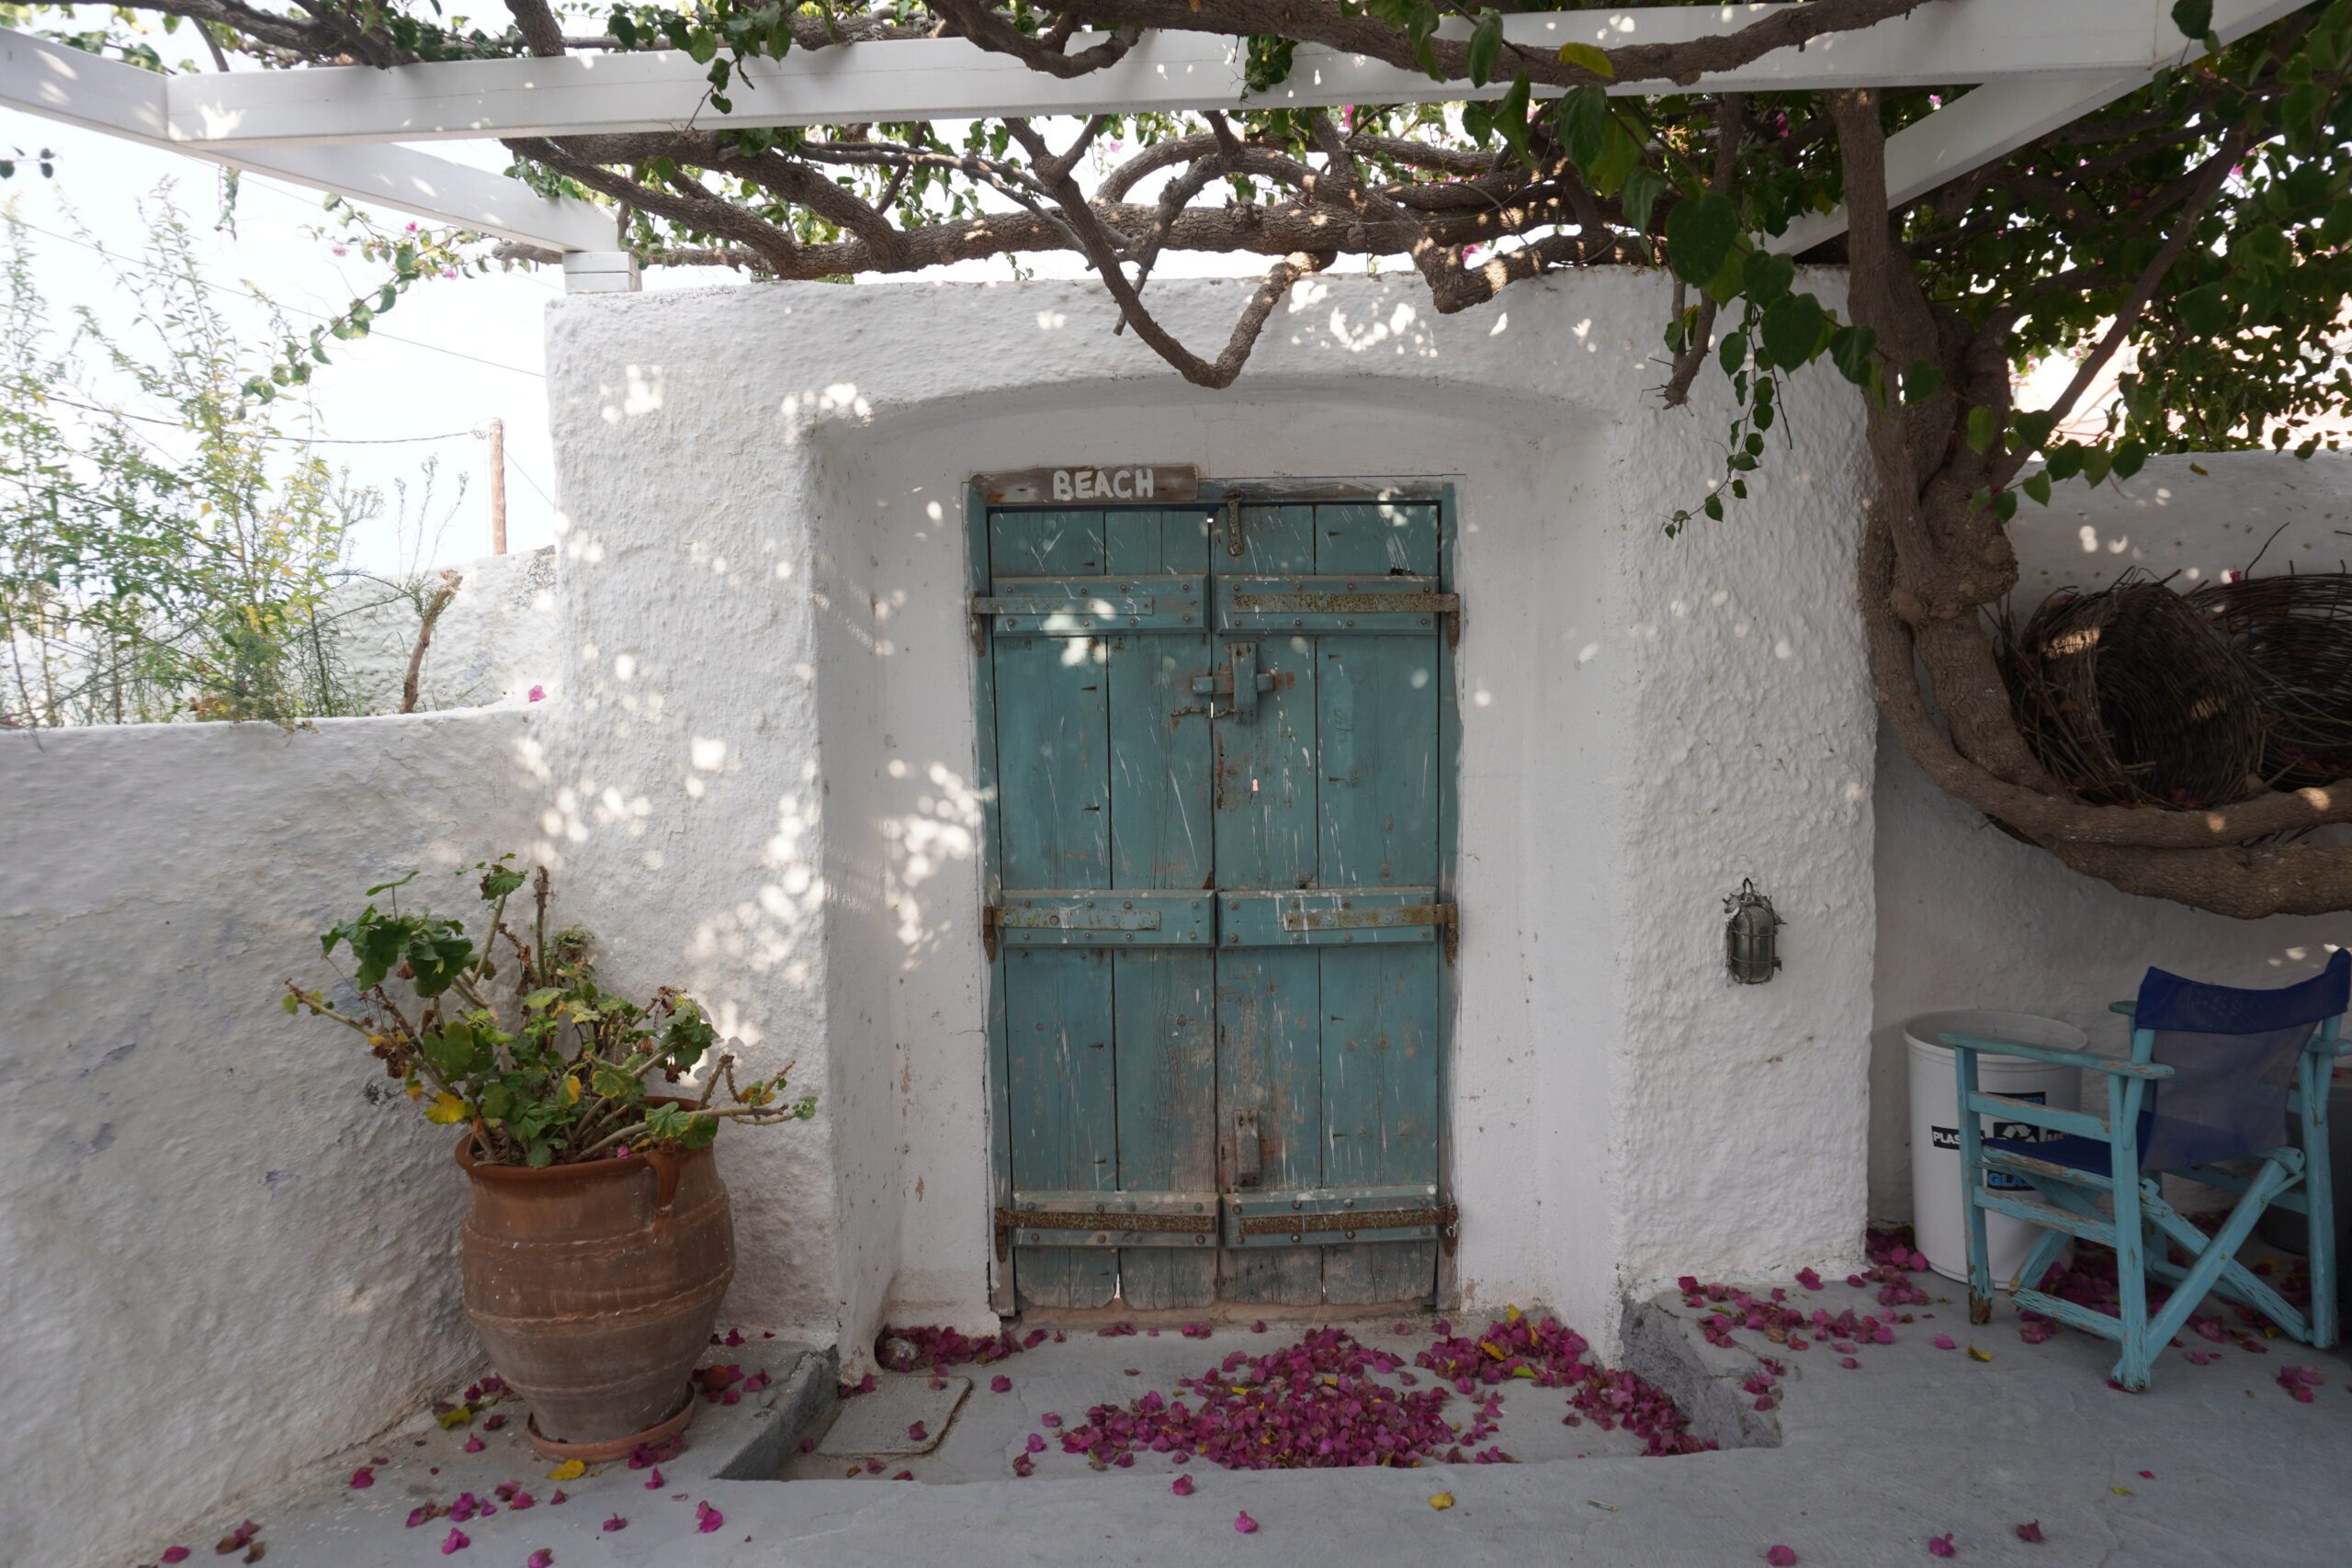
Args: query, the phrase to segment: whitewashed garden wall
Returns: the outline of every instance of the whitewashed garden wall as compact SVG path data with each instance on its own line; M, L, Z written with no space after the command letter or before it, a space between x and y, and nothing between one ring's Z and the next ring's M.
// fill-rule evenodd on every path
M288 976L320 979L318 932L357 908L363 887L422 866L416 887L455 907L453 867L498 850L537 851L543 708L326 721L289 732L261 724L183 724L0 735L0 1076L10 1102L0 1134L0 1402L19 1415L0 1431L0 1562L65 1564L153 1561L158 1532L289 1483L309 1464L370 1436L481 1364L458 1303L457 1240L465 1195L448 1130L426 1126L340 1029L282 1013L276 1000Z

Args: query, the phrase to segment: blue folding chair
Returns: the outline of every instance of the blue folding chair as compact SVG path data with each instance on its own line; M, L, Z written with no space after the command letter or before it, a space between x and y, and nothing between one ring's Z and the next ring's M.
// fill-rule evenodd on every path
M2352 953L2337 951L2319 976L2276 991L2203 985L2151 967L2135 1002L2112 1005L2132 1021L2129 1059L1956 1033L1939 1035L1956 1054L1972 1323L1988 1321L1992 1296L1984 1214L1997 1212L2044 1229L2007 1288L2018 1305L2121 1344L2113 1379L2134 1392L2148 1387L2154 1359L2210 1292L2260 1312L2295 1338L2324 1348L2337 1340L2337 1298L2326 1113L2332 1066L2349 1050L2341 1029L2352 987ZM2055 1109L1979 1089L1979 1051L2094 1070L2107 1077L2108 1116ZM2307 1215L2312 1302L2301 1312L2235 1258L2265 1210L2272 1204ZM2110 1246L2119 1260L2120 1312L2114 1316L2033 1289L2070 1237ZM2226 1220L2209 1236L2165 1202L2160 1177L2167 1173L2239 1195ZM1981 1115L2058 1134L2040 1141L1984 1136ZM2022 1179L2030 1191L1987 1188L1993 1170ZM2151 1279L2171 1287L2169 1298L2151 1315L2147 1297ZM2299 1118L2301 1148L2288 1144L2290 1118ZM2187 1255L2186 1268L2168 1260L2168 1242Z

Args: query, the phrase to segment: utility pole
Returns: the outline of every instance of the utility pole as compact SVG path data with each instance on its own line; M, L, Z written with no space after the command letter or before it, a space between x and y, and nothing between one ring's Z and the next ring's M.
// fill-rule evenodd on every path
M503 556L507 552L505 470L503 419L492 417L476 434L486 436L489 444L488 461L490 490L492 554Z

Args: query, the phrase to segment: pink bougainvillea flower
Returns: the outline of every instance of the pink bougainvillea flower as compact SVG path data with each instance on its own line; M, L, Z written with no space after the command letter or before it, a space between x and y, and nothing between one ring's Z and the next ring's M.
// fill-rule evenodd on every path
M567 1494L560 1487L552 1492L548 1501L550 1506L560 1506L567 1501Z
M2138 1472L2141 1478L2145 1479L2154 1479L2154 1472L2150 1470L2143 1469Z
M529 690L527 695L527 702L537 703L545 700L545 694L543 687L534 684Z
M490 1415L482 1423L483 1429L492 1431L500 1430L506 1423L508 1417L503 1413Z
M1951 1350L1957 1348L1957 1342L1948 1334L1939 1333L1934 1337L1933 1343L1936 1348L1942 1350Z
M642 1484L645 1490L660 1490L666 1484L660 1468L656 1465L650 1472L650 1478Z
M463 1451L469 1453L483 1451L487 1446L479 1435L469 1435L462 1446Z
M348 1480L348 1486L352 1489L368 1489L375 1483L371 1466L362 1466L356 1469Z
M1024 1452L1015 1457L1012 1466L1015 1475L1026 1478L1034 1472L1034 1463L1029 1454Z
M1189 1496L1193 1495L1196 1489L1192 1477L1188 1474L1180 1474L1171 1484L1171 1493L1178 1496Z
M1010 1392L1012 1386L1012 1378L1003 1374L997 1374L991 1378L989 1386L992 1393L1001 1393Z
M1040 1416L1040 1424L1047 1429L1061 1427L1063 1418L1059 1413L1047 1412Z
M550 1549L541 1548L534 1551L526 1560L526 1568L552 1568L554 1554Z
M513 1495L508 1504L510 1509L518 1511L528 1509L536 1506L534 1498L526 1492L518 1492Z
M1025 1447L1028 1453L1035 1454L1044 1452L1047 1443L1042 1434L1033 1432L1027 1436Z
M1843 1369L1849 1370L1859 1369L1860 1365L1859 1359L1850 1356L1841 1358L1839 1364Z
M184 1546L175 1545L165 1549L161 1557L162 1562L166 1565L175 1564L187 1561L190 1554L188 1549Z
M428 1503L412 1509L406 1518L406 1528L413 1529L439 1516L442 1510L435 1504ZM167 1554L164 1560L167 1563L181 1561L171 1557Z
M439 1547L441 1554L447 1556L467 1548L470 1545L470 1540L461 1529L452 1527Z
M928 1435L926 1424L919 1420L910 1424L908 1429L908 1435L910 1440L919 1442L926 1440Z
M730 1328L724 1339L725 1346L729 1348L739 1347L744 1343L744 1338L738 1329Z
M877 1459L870 1459L865 1461L865 1468L867 1473L874 1474L880 1474L883 1468L882 1461Z
M1259 1528L1258 1523L1245 1510L1237 1514L1234 1523L1234 1529L1238 1533L1246 1534L1255 1533Z
M2030 1543L2042 1543L2045 1538L2037 1519L2018 1524L2015 1528L2015 1532L2018 1540Z
M706 1534L714 1532L724 1525L724 1516L720 1511L713 1507L706 1500L696 1504L697 1532Z
M1792 1568L1799 1561L1798 1556L1792 1548L1783 1544L1775 1544L1769 1547L1764 1554L1765 1561L1774 1568Z
M1268 1325L1264 1320L1255 1320L1251 1326L1251 1333L1261 1334L1268 1332Z
M1823 1289L1823 1282L1817 1271L1810 1268L1805 1268L1798 1271L1794 1277L1798 1284L1809 1292L1817 1292Z
M1952 1532L1948 1532L1943 1535L1931 1538L1928 1543L1928 1551L1930 1555L1939 1558L1951 1558L1957 1555L1953 1541Z
M916 1479L914 1472L910 1470L904 1469L892 1474L891 1479L895 1481L912 1481Z
M601 1529L606 1532L616 1532L625 1529L628 1522L626 1517L615 1514L604 1520Z

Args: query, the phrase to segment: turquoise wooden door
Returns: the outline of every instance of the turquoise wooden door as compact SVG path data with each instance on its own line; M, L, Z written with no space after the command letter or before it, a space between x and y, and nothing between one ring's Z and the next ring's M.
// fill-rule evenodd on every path
M998 1237L1022 1305L1177 1309L1224 1300L1301 1306L1428 1300L1434 1291L1440 1235L1441 1007L1452 932L1441 863L1448 758L1442 508L1432 501L1066 510L998 508L987 514L985 589L974 604L986 662L983 738L995 781L990 913L1001 1126Z

